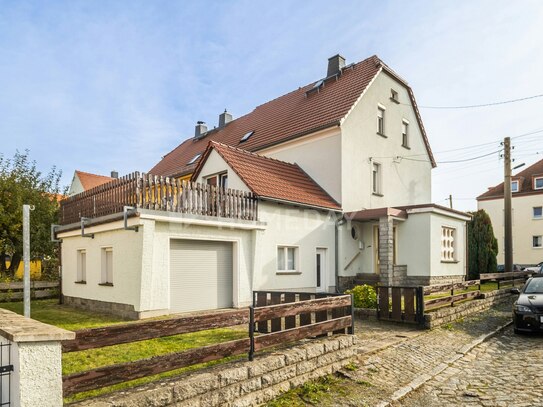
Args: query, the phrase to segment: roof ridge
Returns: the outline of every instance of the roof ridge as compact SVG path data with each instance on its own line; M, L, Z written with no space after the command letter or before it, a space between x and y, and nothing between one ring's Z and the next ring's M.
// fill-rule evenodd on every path
M106 175L97 174L83 171L79 170L75 170L76 173L80 174L84 174L88 175L101 177L108 178L113 178L113 177Z
M300 168L298 164L296 163L291 163L274 158L262 155L257 153L232 146L222 143L211 140L210 140L209 144L219 145L221 147L225 147L229 149L234 150L238 152L264 159L284 164L291 166L296 166Z

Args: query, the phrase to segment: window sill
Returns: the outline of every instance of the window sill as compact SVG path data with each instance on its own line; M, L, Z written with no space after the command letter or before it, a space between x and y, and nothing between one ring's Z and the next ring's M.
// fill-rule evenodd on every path
M87 282L83 280L79 281L76 281L73 283L78 284L87 284Z
M375 196L380 197L384 197L384 195L380 193L374 192L372 192L372 195Z
M540 250L543 249L543 247L532 247L532 249Z
M384 134L379 132L378 132L376 134L384 138L388 138L389 137Z
M411 150L411 148L409 146L405 145L402 144L402 147L406 149Z
M456 264L461 262L457 260L441 260L441 263Z
M278 270L280 271L276 271L276 275L300 275L303 273L300 271L286 271Z
M113 283L100 283L98 285L100 286L104 286L113 287Z
M400 104L400 101L392 97L388 98L393 102L397 104Z
M543 217L533 217L532 220L543 220Z

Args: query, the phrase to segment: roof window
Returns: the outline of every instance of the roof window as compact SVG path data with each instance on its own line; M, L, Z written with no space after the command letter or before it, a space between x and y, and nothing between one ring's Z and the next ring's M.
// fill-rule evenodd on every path
M250 131L248 132L241 138L240 142L244 142L248 140L254 133L254 131Z
M200 158L202 154L200 153L196 154L187 164L188 165L193 164Z

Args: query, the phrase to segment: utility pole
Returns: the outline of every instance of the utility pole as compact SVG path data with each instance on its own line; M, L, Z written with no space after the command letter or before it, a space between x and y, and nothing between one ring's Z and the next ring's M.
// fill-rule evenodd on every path
M450 208L453 209L453 201L452 194L449 195L449 200Z
M504 244L505 272L513 272L513 252L512 229L512 200L511 177L511 146L510 137L506 137L503 144L504 146L504 237L505 235Z
M30 318L30 210L32 210L31 206L24 204L23 207L23 260L24 264L23 285L24 311L24 315L26 318Z

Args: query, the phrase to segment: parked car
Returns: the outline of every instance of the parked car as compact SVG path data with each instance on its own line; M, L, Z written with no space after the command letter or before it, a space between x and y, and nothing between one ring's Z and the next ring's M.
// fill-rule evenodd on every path
M528 279L524 287L520 289L516 288L511 289L511 293L520 295L513 305L513 313L514 331L515 333L543 331L543 275L539 274Z
M541 262L534 266L527 267L526 266L525 271L531 271L536 273L540 273L543 266L543 262Z
M523 271L524 269L525 268L518 264L513 264L513 271ZM505 265L502 264L497 266L497 272L505 272Z

